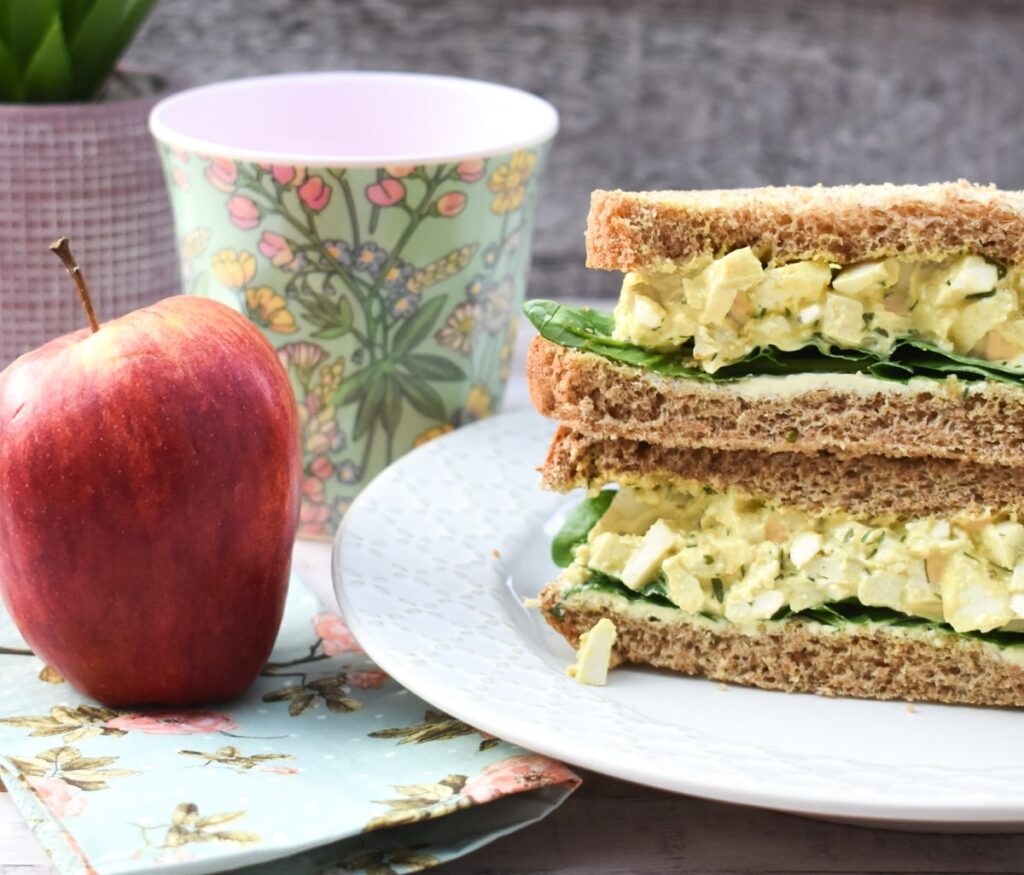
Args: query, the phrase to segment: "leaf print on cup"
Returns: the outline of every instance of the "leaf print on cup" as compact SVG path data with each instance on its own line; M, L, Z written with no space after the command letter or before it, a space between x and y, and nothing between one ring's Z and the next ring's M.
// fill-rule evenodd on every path
M209 183L222 192L231 193L235 191L238 174L237 166L233 160L225 158L213 158L203 174Z
M298 189L299 198L306 208L313 212L320 212L329 204L331 197L331 190L320 176L313 175L309 177Z
M244 230L255 229L259 225L261 218L260 209L252 199L243 195L235 195L228 200L227 206L232 222L238 227Z
M479 775L469 779L460 792L478 804L488 803L500 797L554 784L566 784L573 789L580 784L580 778L563 764L538 755L522 755L499 761L484 768Z
M245 303L246 313L252 321L270 331L283 334L294 333L297 329L295 318L288 308L287 303L284 298L269 287L263 286L256 288L248 288L245 293Z
M62 818L76 816L82 813L85 809L87 801L82 790L57 777L30 777L26 778L27 783L46 807L55 817Z
M498 166L488 179L488 187L494 194L491 203L491 212L502 215L516 211L523 205L526 193L526 183L534 169L537 157L533 151L521 150L512 154L509 162Z
M156 712L148 714L126 713L106 722L108 727L122 730L126 732L139 732L149 735L211 734L217 732L233 732L239 728L239 724L228 715L206 710L177 712Z
M251 253L243 250L223 249L213 254L211 268L217 280L227 287L240 290L248 285L255 278L256 268L256 259Z
M365 193L368 201L377 207L389 207L401 203L406 198L406 188L400 180L395 178L385 178L368 186Z

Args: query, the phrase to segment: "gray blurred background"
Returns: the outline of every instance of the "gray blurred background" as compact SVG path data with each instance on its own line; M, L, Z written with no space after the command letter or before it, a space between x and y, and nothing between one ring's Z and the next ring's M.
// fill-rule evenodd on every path
M461 75L500 81L539 93L556 104L563 126L551 156L539 212L531 293L540 296L616 294L618 278L583 269L583 232L589 192L594 188L698 188L791 183L920 182L961 177L1024 188L1024 4L1015 2L936 0L659 0L516 0L162 0L126 60L198 82L269 72L312 69L397 69Z

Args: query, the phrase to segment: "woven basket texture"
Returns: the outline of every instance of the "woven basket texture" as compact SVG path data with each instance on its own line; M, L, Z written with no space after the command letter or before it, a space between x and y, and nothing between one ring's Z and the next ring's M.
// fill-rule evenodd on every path
M120 101L52 106L0 106L0 369L19 355L55 337L87 324L69 278L48 245L56 236L69 236L88 282L101 322L180 291L172 217L156 149L147 128L147 116L157 96Z

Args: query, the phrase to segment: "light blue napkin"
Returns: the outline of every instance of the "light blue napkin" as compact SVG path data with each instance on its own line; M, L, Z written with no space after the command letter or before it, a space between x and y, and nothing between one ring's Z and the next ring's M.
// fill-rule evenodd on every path
M175 712L128 712L105 709L75 692L30 654L15 652L25 647L9 618L0 608L0 779L61 873L136 873L158 865L166 872L203 873L250 866L253 873L367 872L377 875L414 872L461 855L551 813L579 783L565 766L485 735L437 711L386 676L363 653L338 614L328 613L299 580L293 577L284 622L270 664L243 698L217 707Z

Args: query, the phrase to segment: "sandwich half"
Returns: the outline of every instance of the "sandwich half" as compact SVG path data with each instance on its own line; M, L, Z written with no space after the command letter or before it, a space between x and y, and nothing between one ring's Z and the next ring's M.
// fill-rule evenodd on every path
M534 300L525 309L541 334L532 346L527 369L535 407L562 422L542 470L547 488L589 490L554 541L553 555L565 570L539 597L546 620L574 644L603 617L614 622L616 658L725 681L787 691L984 705L1024 705L1024 197L957 182L919 187L871 186L691 193L595 193L588 228L588 265L626 272L618 304L610 315Z

